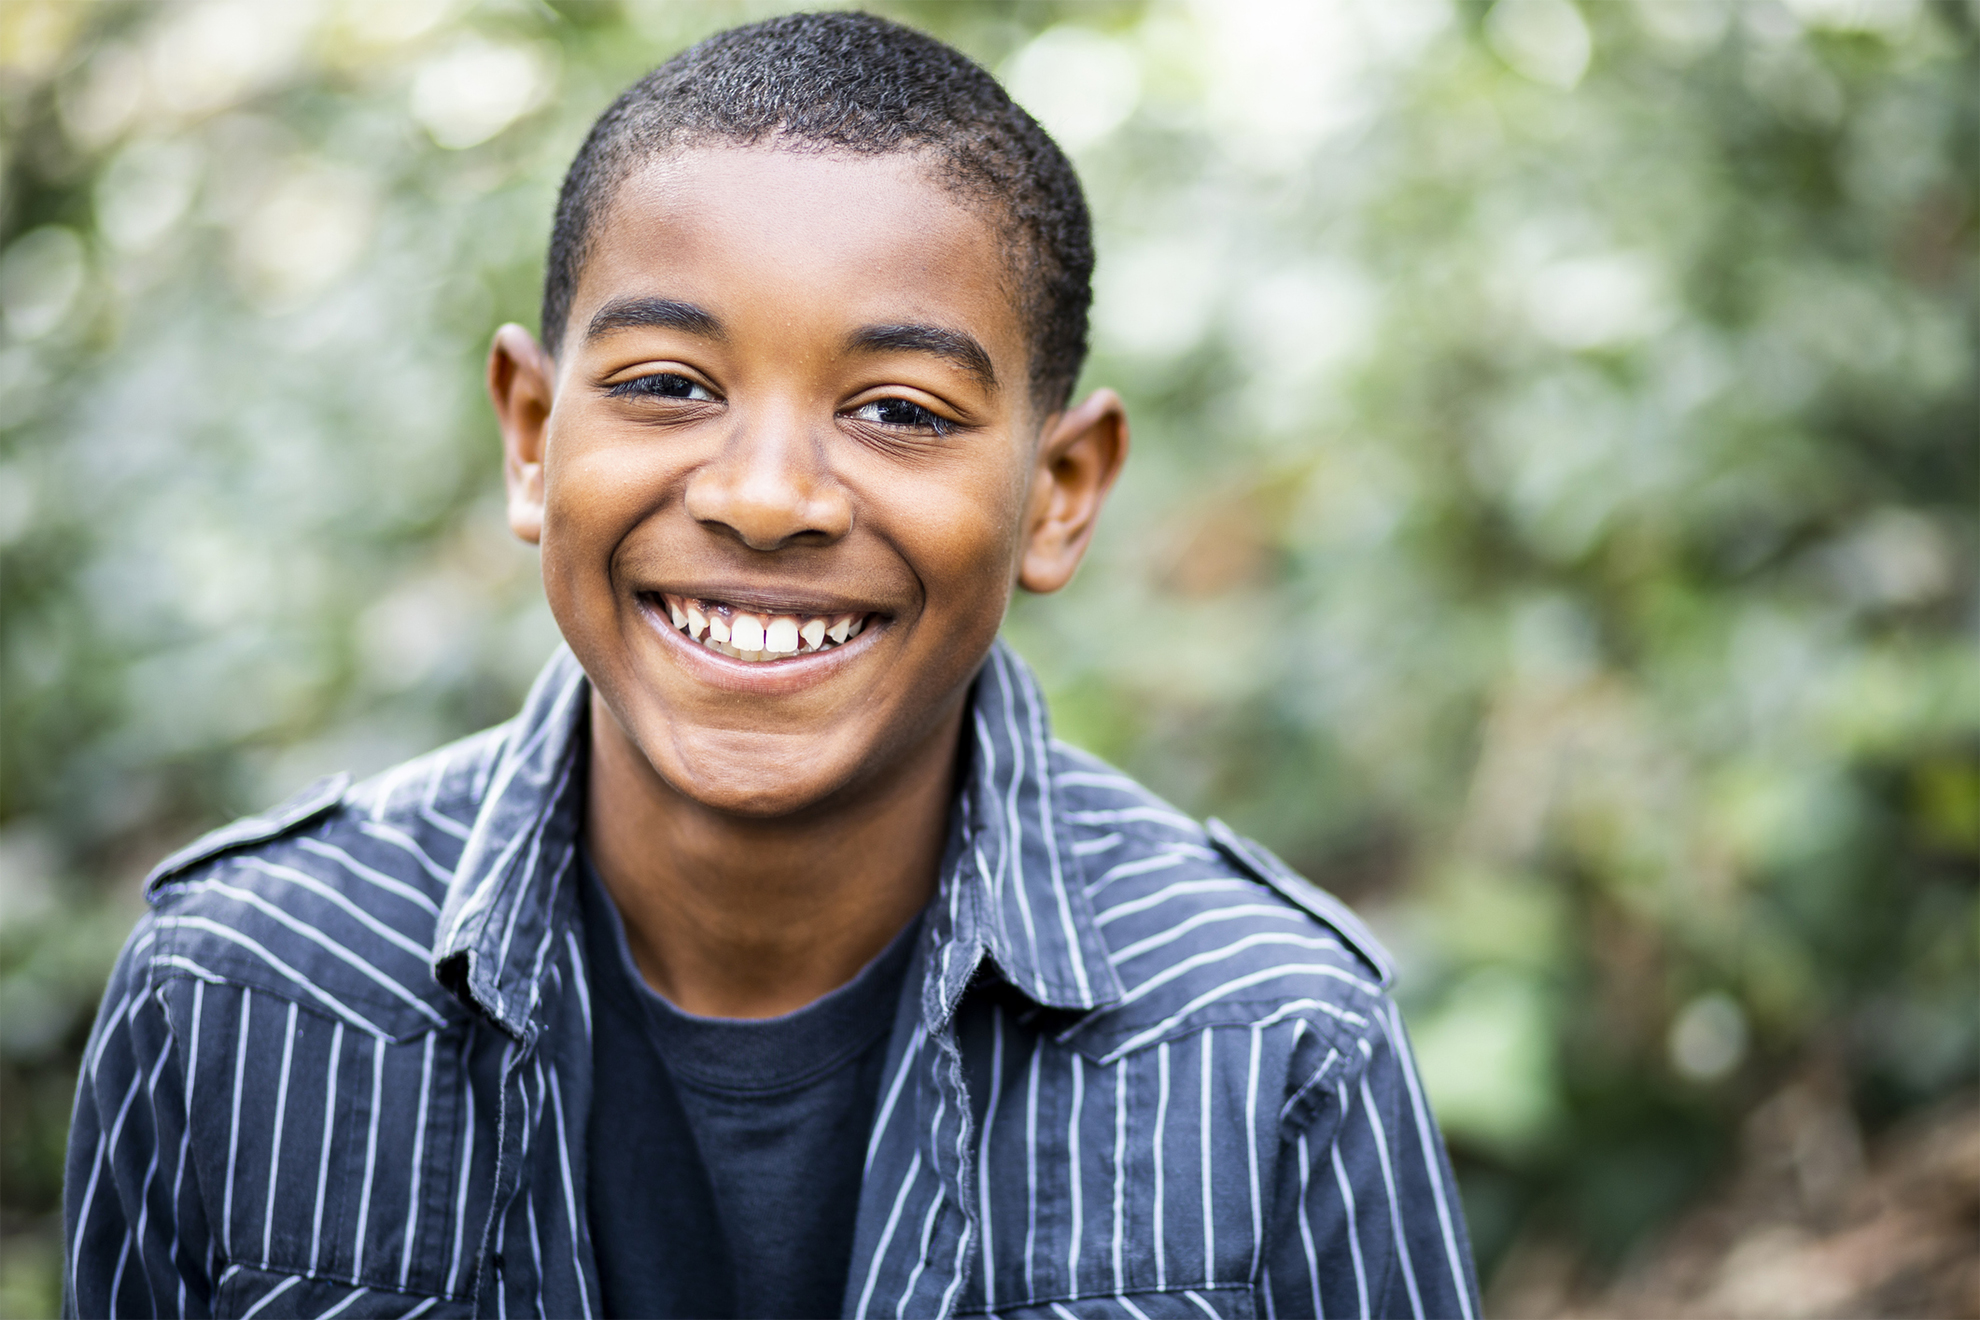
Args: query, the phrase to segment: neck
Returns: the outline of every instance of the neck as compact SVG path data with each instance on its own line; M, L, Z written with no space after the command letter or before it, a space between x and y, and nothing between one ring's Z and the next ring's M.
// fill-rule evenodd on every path
M623 920L632 954L646 983L683 1011L704 1016L758 1019L793 1012L853 979L925 905L936 887L956 769L961 709L882 777L795 816L763 820L711 811L667 785L593 692L585 845Z

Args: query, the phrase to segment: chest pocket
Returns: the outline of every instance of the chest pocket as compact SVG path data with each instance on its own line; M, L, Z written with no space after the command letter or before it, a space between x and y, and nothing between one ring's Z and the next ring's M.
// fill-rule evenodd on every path
M1015 1308L999 1308L997 1315L1005 1320L1253 1320L1255 1312L1251 1289L1242 1287L1216 1287L1074 1298Z
M474 1313L470 1303L383 1289L366 1288L329 1280L243 1267L230 1270L217 1290L212 1313L217 1317L240 1317L250 1315L269 1318L334 1315L351 1319L421 1316L436 1320L464 1320Z
M254 988L174 981L162 993L179 1039L191 1041L196 1011L199 1031L190 1149L207 1216L229 1283L266 1271L273 1277L307 1276L411 1296L461 1295L472 1287L452 1250L462 1168L463 1074L458 1033L433 1031L406 1041L386 1041ZM279 1298L260 1314L280 1313L286 1303ZM267 1061L262 1069L243 1068L248 1059Z

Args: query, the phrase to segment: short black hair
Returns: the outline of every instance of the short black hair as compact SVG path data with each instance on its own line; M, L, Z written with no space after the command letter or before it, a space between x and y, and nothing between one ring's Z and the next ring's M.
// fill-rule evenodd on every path
M945 183L996 212L1011 252L1019 314L1031 340L1030 387L1041 414L1064 408L1086 353L1093 259L1090 218L1077 176L1061 149L986 71L952 47L912 29L862 12L798 13L724 31L677 54L623 93L596 121L569 168L561 189L546 265L541 328L545 346L556 356L595 226L626 176L657 154L710 141L752 144L766 140L861 154L928 153Z

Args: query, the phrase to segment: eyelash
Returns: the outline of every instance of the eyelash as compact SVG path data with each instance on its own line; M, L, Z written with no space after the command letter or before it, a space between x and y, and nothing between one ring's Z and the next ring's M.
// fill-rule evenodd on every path
M607 392L608 397L629 398L642 397L674 399L685 402L704 402L710 399L693 399L691 394L663 393L660 387L664 382L669 388L684 387L690 391L699 390L708 395L706 388L678 373L660 372L632 378L612 386Z
M849 415L855 420L893 430L925 430L940 438L946 438L956 430L956 423L913 401L897 397L889 397L863 404ZM608 398L662 398L685 402L703 402L713 400L707 388L678 373L658 372L634 377L611 386L607 391ZM890 408L909 410L909 419L861 416L869 410L877 411ZM700 391L709 398L696 399L689 393L675 391Z
M956 424L925 407L906 399L891 397L872 401L854 410L851 415L854 419L870 425L884 426L890 429L908 429L929 431L939 438L947 438L956 428ZM861 415L871 409L877 411L890 405L910 410L912 420L884 420L878 417L869 418Z

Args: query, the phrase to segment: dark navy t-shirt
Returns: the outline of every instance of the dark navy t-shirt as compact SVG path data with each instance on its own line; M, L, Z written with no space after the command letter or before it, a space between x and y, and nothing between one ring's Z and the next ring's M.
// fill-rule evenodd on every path
M914 956L920 920L913 921L853 981L792 1015L764 1020L702 1019L682 1012L646 986L631 957L618 911L587 861L582 903L594 1023L594 1088L588 1130L587 1207L607 1317L778 1317L801 1320L838 1316L845 1290L869 1128L880 1087L888 1034Z

